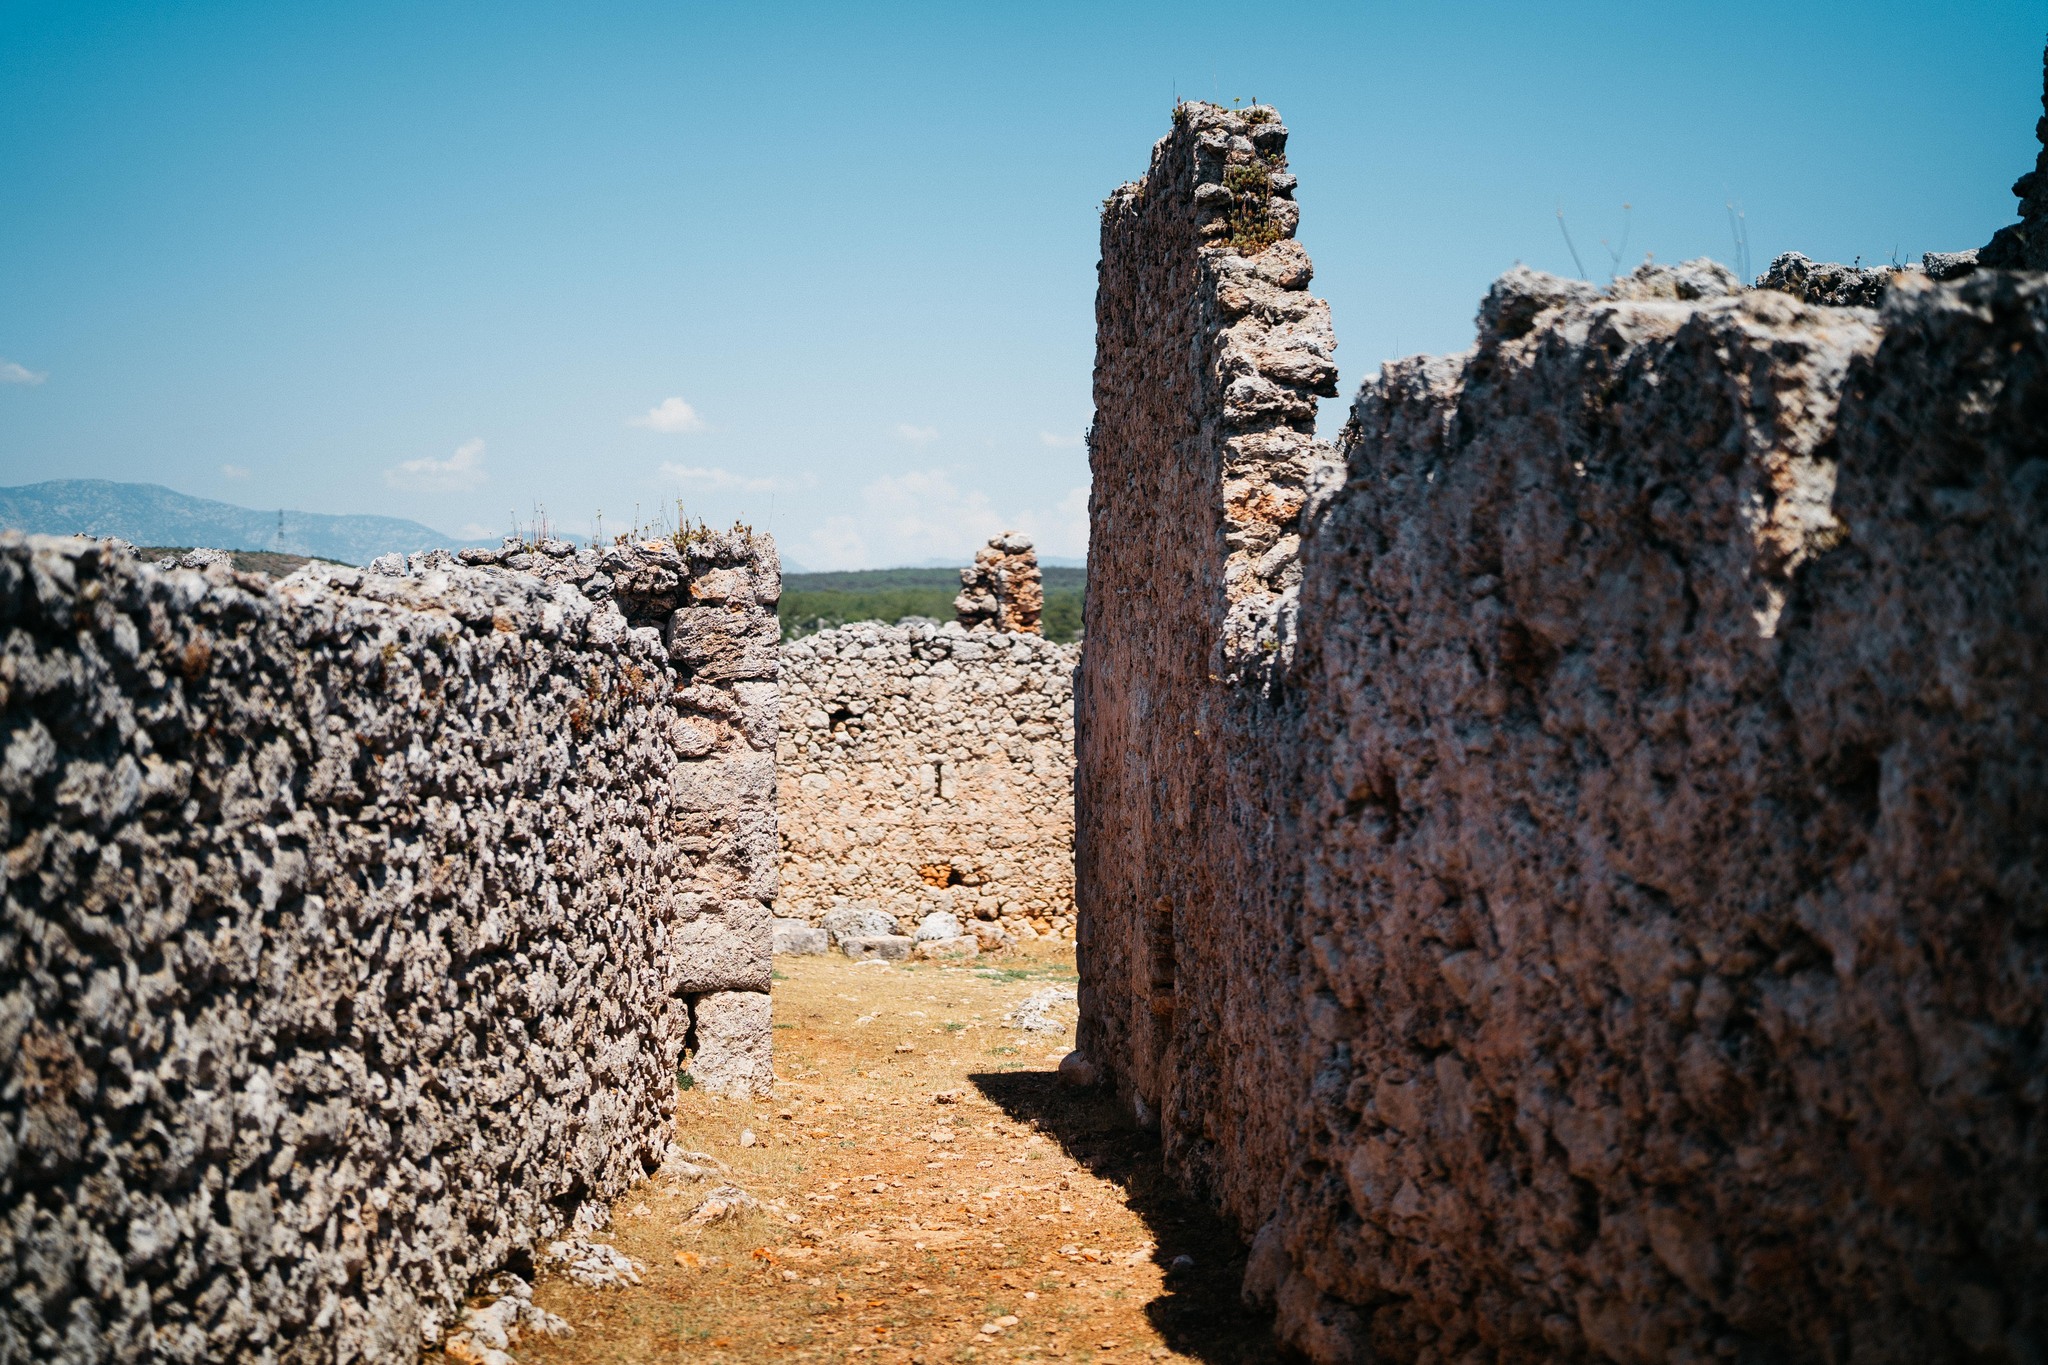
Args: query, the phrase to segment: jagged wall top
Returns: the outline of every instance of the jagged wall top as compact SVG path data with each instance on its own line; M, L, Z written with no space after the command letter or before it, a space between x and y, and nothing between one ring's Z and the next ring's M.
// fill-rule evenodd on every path
M1017 532L1004 532L992 538L976 554L973 564L961 571L962 591L954 601L959 624L969 630L1042 634L1043 582L1031 539Z
M2001 229L1978 254L1978 264L1989 268L2048 270L2048 50L2044 50L2043 95L2043 116L2036 124L2037 138L2041 146L2034 169L2020 176L2011 188L2020 201L2021 222Z
M1193 342L1201 378L1178 400L1190 404L1173 417L1194 422L1196 447L1215 451L1220 463L1224 612L1210 671L1241 678L1288 650L1299 544L1298 519L1317 469L1330 464L1330 452L1314 438L1317 398L1336 396L1335 338L1325 302L1307 293L1314 267L1294 236L1300 216L1286 157L1288 129L1269 105L1237 110L1191 101L1175 106L1172 130L1154 146L1145 178L1117 188L1104 203L1098 325L1119 338L1118 355L1147 374L1096 373L1098 422L1091 438L1091 460L1099 472L1130 454L1110 447L1146 440L1123 421L1150 422L1117 396L1124 383L1155 382L1186 364L1181 341ZM1191 256L1198 287L1159 292ZM1182 308L1186 314L1169 320L1163 310Z

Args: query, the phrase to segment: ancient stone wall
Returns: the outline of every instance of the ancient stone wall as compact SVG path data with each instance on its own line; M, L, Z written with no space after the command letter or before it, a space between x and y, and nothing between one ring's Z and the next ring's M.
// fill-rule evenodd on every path
M161 571L93 543L0 536L0 703L7 852L0 992L0 1361L410 1360L453 1316L470 1285L622 1191L664 1157L679 1065L698 1083L745 1094L768 1084L768 905L775 893L773 669L778 572L772 546L740 534L599 555L518 551L516 569L465 565L440 552L373 573L316 565L277 584L218 566Z
M996 536L977 552L973 563L961 572L962 591L954 600L959 624L970 630L994 630L1015 633L1042 633L1041 619L1044 601L1041 575L1031 539L1020 534L1009 531Z
M1284 159L1286 129L1267 108L1234 111L1184 103L1142 182L1117 189L1103 210L1088 591L1077 693L1076 886L1080 906L1081 1049L1106 1063L1146 1122L1166 1103L1176 1111L1162 1127L1172 1162L1199 1183L1285 1148L1285 1133L1264 1130L1238 1097L1261 1093L1293 1066L1287 998L1233 1003L1271 974L1260 965L1285 939L1276 919L1294 899L1296 874L1271 844L1279 829L1233 820L1234 783L1261 780L1262 764L1230 762L1244 724L1236 699L1261 693L1290 622L1298 585L1298 518L1314 473L1329 457L1312 437L1317 393L1335 391L1327 307L1308 293L1309 257L1289 235L1298 216Z
M1105 218L1087 637L1078 683L1077 853L1083 1049L1163 1138L1170 1161L1254 1236L1245 1291L1277 1306L1281 1334L1316 1360L2023 1360L2048 1351L2048 1137L2041 1085L2048 992L2048 277L1983 269L1952 283L1894 279L1881 310L1816 306L1739 284L1710 263L1643 270L1606 290L1518 270L1488 294L1473 352L1392 363L1360 390L1334 466L1308 465L1295 587L1249 609L1232 593L1231 352L1221 281L1256 274L1263 253L1199 245L1205 205L1224 204L1197 140L1225 111L1181 114L1142 184L1117 193Z
M864 906L880 910L906 935L927 915L942 910L1020 938L1073 936L1072 877L1073 668L1078 647L1055 644L1034 633L968 632L959 625L863 623L817 633L785 644L781 652L782 710L778 770L783 866L777 915L819 925L832 910Z

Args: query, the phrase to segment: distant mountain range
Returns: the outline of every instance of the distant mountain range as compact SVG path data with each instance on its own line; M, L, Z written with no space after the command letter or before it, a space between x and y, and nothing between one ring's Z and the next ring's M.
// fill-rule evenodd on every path
M308 556L364 565L380 554L498 543L457 539L413 520L371 515L341 515L254 509L182 494L164 486L101 480L57 480L0 489L0 527L38 534L116 537L140 546L202 547ZM1049 570L1084 568L1084 559L1047 557L1040 562ZM928 560L914 568L944 568L955 582L960 565L947 560ZM785 574L796 577L807 570L786 556L782 561ZM1048 589L1057 574L1047 573Z
M380 554L480 543L458 540L413 520L372 515L333 515L292 511L263 511L185 495L159 485L93 480L58 480L0 489L0 526L40 534L117 537L142 546L176 546L278 552L364 564Z

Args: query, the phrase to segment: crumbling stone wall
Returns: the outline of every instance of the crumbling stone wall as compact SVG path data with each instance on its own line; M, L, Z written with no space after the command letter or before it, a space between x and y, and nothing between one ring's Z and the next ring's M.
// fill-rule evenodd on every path
M2035 166L2019 176L2011 190L2020 201L2020 222L2001 228L1984 247L1975 252L1976 262L1988 268L2048 270L2048 50L2044 50L2043 116L2035 126L2040 149Z
M2040 1085L2048 1026L2048 672L2048 277L1983 269L1950 283L1894 279L1879 310L1808 305L1701 264L1643 270L1607 291L1518 270L1488 294L1472 352L1392 363L1360 390L1334 467L1309 469L1295 607L1280 592L1247 634L1273 646L1233 669L1221 333L1215 266L1187 255L1201 209L1182 191L1195 159L1178 121L1142 186L1120 193L1104 226L1087 649L1078 678L1077 893L1082 909L1080 1046L1163 1137L1170 1161L1254 1236L1246 1293L1276 1305L1280 1333L1315 1360L2021 1360L2048 1350L2048 1143Z
M664 1158L679 1065L699 1083L747 1094L768 1084L768 905L776 890L773 774L776 559L769 543L739 534L588 556L539 552L520 573L435 553L373 573L316 565L277 584L226 567L161 571L93 542L0 536L0 705L7 854L0 989L0 1361L406 1360L450 1323L469 1286L615 1195Z
M967 629L1040 634L1043 603L1042 578L1031 539L1018 533L1008 531L995 537L977 552L973 563L961 572L962 591L955 599L958 622Z
M894 919L906 934L927 914L948 910L969 927L978 920L1019 938L1073 937L1072 876L1073 669L1078 647L1055 644L1035 633L968 632L959 625L862 623L821 632L787 643L781 653L782 710L778 771L783 865L777 915L818 924L834 909L869 905Z
M1272 843L1280 830L1233 818L1234 802L1256 811L1261 799L1231 785L1260 779L1262 764L1229 762L1236 745L1255 745L1234 699L1260 693L1291 624L1298 585L1299 516L1316 470L1330 459L1312 436L1317 393L1335 391L1327 306L1308 293L1309 257L1289 235L1298 216L1284 157L1287 130L1270 111L1182 104L1143 181L1112 193L1102 216L1089 576L1077 693L1076 870L1082 1049L1108 1067L1144 1122L1156 1122L1161 1103L1176 1109L1162 1126L1171 1162L1200 1184L1286 1148L1284 1134L1259 1130L1265 1114L1242 1103L1293 1069L1285 998L1234 1006L1237 990L1258 991L1298 879Z

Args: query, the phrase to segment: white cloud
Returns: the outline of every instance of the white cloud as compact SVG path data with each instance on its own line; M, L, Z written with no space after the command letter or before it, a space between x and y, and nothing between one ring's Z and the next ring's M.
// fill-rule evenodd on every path
M1071 488L1055 506L1039 534L1039 553L1043 556L1074 558L1085 557L1089 538L1089 489L1084 486Z
M385 471L386 481L390 486L425 491L458 491L476 488L488 480L484 466L485 441L478 438L462 443L448 459L423 458L404 462Z
M894 434L902 439L918 445L928 444L938 438L939 432L936 427L928 426L921 427L908 423L898 423L894 428Z
M1080 448L1084 444L1083 438L1077 435L1063 435L1051 432L1041 431L1038 436L1042 444L1048 447L1066 449Z
M830 517L804 538L802 559L821 568L883 567L939 559L965 564L991 536L1008 529L1032 536L1041 556L1078 557L1085 554L1087 538L1087 488L1072 488L1052 507L999 510L984 491L960 488L945 470L928 470L883 477L861 487L859 512Z
M683 433L703 430L705 426L703 419L690 404L681 398L672 396L665 399L642 416L628 419L628 425L663 433Z
M226 478L236 480L247 479L251 472L248 468L230 463L225 463L220 466L219 472Z
M33 386L42 384L48 377L47 372L33 371L14 361L0 360L0 383Z
M766 492L781 490L791 486L789 482L780 478L750 476L713 466L702 467L663 462L659 468L660 475L668 480L713 491Z

